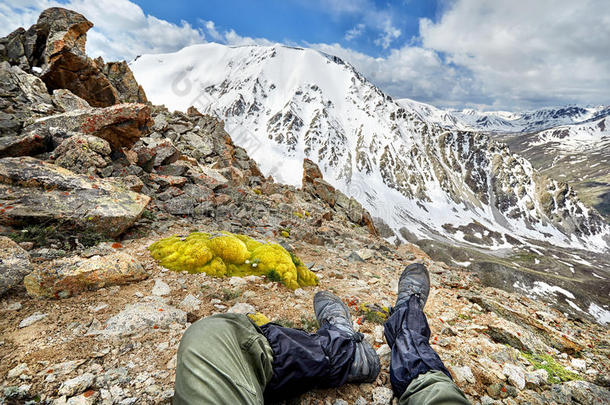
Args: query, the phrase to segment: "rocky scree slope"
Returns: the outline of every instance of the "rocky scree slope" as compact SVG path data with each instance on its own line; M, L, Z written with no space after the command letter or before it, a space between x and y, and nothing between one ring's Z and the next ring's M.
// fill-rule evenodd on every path
M200 110L224 119L229 132L261 165L263 173L275 175L284 182L296 184L300 181L300 165L304 157L310 158L320 166L326 180L346 194L360 200L369 211L388 225L398 237L401 227L418 237L444 238L468 245L497 249L540 240L558 245L601 251L607 250L610 228L596 211L584 207L570 185L539 175L526 160L510 152L506 145L480 133L444 129L424 119L413 109L400 105L378 89L342 60L312 50L279 46L257 46L229 47L217 44L205 44L188 47L174 54L140 56L130 66L152 100L182 110L193 104ZM481 236L446 230L459 227L480 226L484 231Z
M387 366L390 352L382 334L383 308L395 301L396 282L404 266L415 261L425 262L431 270L434 287L426 309L433 332L432 341L460 385L475 403L604 403L608 397L608 330L581 317L568 316L526 297L482 286L474 274L433 262L424 252L409 243L398 248L379 237L368 213L361 205L324 181L321 170L311 161L305 161L301 189L279 184L263 176L245 150L235 145L221 122L194 109L173 113L162 107L127 103L96 108L67 89L55 89L51 94L37 75L8 62L0 64L0 73L12 78L2 96L2 122L10 123L12 134L0 137L6 146L0 163L0 244L0 404L169 404L172 398L177 346L186 328L200 317L221 312L260 312L285 325L315 330L311 301L317 289L331 289L347 301L358 327L378 350L385 367L375 383L307 392L290 403L392 403ZM307 263L321 281L321 286L293 291L263 277L220 279L205 275L170 272L156 264L146 248L155 241L174 234L184 235L196 230L211 232L227 230L262 239L280 240ZM70 18L82 25L84 17L65 9L51 9L42 14L55 20L65 19L67 30L48 33L53 39L71 30ZM139 89L135 82L123 88Z

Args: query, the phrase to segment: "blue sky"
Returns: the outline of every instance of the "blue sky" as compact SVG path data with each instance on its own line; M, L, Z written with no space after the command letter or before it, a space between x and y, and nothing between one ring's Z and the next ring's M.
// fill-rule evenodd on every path
M63 6L82 13L96 25L87 33L87 53L93 57L101 56L106 60L133 60L138 54L169 53L197 43L216 42L231 46L240 45L267 46L276 43L309 47L338 56L350 63L377 86L395 98L408 98L442 107L515 111L570 104L591 105L610 104L610 0L417 0L380 1L372 0L208 0L204 1L116 0L0 0L0 35L6 35L19 26L30 27L43 9L53 6Z
M212 0L192 2L149 0L134 1L146 12L175 23L185 20L194 26L200 25L201 20L214 21L216 28L221 31L233 29L243 35L255 38L265 38L275 42L301 44L306 43L337 43L341 45L372 56L386 56L391 49L399 48L406 44L418 42L420 18L434 19L441 6L436 0L374 1L369 3L374 9L366 7L350 7L349 2L332 7L314 0L309 1L291 0L275 1L263 0L259 1L245 0ZM380 39L385 35L384 28L385 20L379 20L386 15L392 28L401 32L387 44L380 43ZM371 17L371 13L382 13L378 21Z

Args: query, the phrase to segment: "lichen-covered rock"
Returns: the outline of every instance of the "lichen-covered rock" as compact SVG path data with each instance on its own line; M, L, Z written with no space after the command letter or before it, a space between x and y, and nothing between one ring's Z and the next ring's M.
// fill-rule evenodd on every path
M39 153L45 150L46 146L42 137L32 137L25 139L20 135L23 127L31 123L36 119L53 112L54 108L51 98L44 83L37 77L25 72L17 66L12 66L7 62L0 62L0 120L0 157L24 155L34 153Z
M154 139L146 138L134 146L133 150L137 155L137 165L150 173L153 169L162 165L167 165L176 162L180 156L180 152L176 148L171 140L166 138L160 139Z
M65 132L77 132L102 138L109 142L113 150L119 150L123 147L131 147L141 137L147 134L152 123L150 106L143 104L120 104L112 107L74 110L38 119L32 124L24 128L24 132L46 138L50 137L52 128L60 128Z
M64 298L76 295L84 291L88 291L114 285L120 285L142 280L148 277L147 273L139 262L125 253L118 252L107 256L95 256L88 259L76 258L59 259L52 262L44 269L38 269L25 277L24 284L29 294L36 297L51 298Z
M118 92L92 59L88 58L85 52L86 32L94 25L80 14L73 11L55 7L42 12L37 22L38 32L47 33L46 42L43 52L43 60L41 78L50 90L61 89L67 89L76 95L84 99L91 105L97 107L103 107L115 104L120 101Z
M65 112L75 110L92 108L87 101L75 95L70 91L66 89L57 89L53 91L52 98L54 104Z
M0 211L0 225L23 226L41 222L60 224L62 229L92 232L113 237L121 234L138 219L150 200L147 196L135 193L122 187L118 183L77 174L55 165L46 163L30 157L0 159L0 203L3 207Z
M183 238L176 236L164 239L154 243L149 248L151 254L162 266L175 271L187 271L191 273L205 273L218 277L230 276L263 275L274 281L280 281L293 290L303 286L317 285L319 279L302 262L299 258L291 254L279 244L258 241L244 235L227 233L214 235L197 232Z
M131 70L125 61L118 62L110 62L103 65L102 72L108 79L116 90L120 101L124 103L144 103L148 102L144 89L138 84Z
M32 271L32 267L29 254L16 243L7 237L0 236L0 296L11 288L20 284L25 276Z
M97 170L110 164L111 160L110 156L111 152L110 144L105 139L90 135L75 134L61 143L54 151L51 158L57 165L75 172L83 174L96 174Z

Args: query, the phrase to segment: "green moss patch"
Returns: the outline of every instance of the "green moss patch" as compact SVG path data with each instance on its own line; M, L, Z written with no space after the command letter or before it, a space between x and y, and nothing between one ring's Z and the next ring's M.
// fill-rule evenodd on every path
M542 369L546 370L549 376L549 383L558 383L581 379L581 377L577 374L568 370L560 364L551 356L547 354L532 354L523 352L522 356L528 360L537 369Z
M387 307L383 307L373 304L362 303L358 307L357 311L359 315L363 316L363 320L373 323L383 325L389 316L389 310Z

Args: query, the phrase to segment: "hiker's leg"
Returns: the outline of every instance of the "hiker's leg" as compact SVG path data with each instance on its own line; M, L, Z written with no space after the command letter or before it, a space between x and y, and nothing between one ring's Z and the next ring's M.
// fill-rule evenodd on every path
M354 357L356 342L341 331L323 327L315 334L310 334L302 330L283 327L272 323L260 326L263 333L267 339L273 351L273 375L265 390L265 397L269 400L276 400L297 395L313 388L324 388L340 386L346 382Z
M469 404L463 393L443 371L429 371L418 376L408 385L407 389L402 395L399 400L399 405L417 405L421 404L436 405Z
M263 392L272 375L272 350L266 339L245 315L235 314L220 314L201 319L189 327L182 338L178 351L175 388L174 404L264 404Z
M385 324L385 337L392 350L390 366L390 379L395 395L400 398L400 403L442 404L447 403L465 404L469 403L463 394L451 380L451 376L438 355L429 344L430 329L426 318L417 295L412 295L407 301L396 308Z

